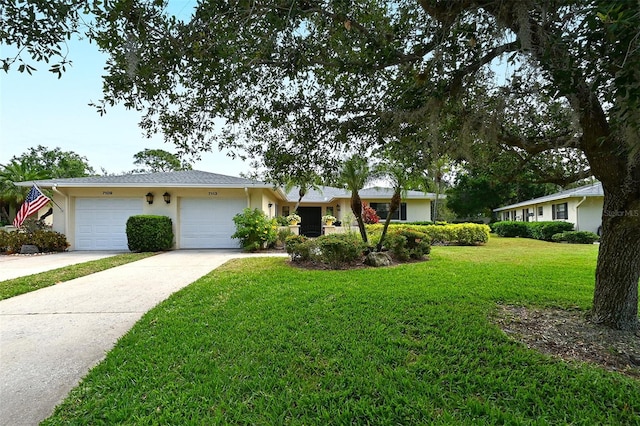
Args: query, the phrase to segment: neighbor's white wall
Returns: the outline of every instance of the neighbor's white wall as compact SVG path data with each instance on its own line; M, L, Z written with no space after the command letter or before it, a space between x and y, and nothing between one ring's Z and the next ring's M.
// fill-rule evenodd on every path
M431 200L406 200L407 210L407 222L427 221L431 221Z
M576 225L576 230L583 231L588 231L596 233L602 222L603 205L604 197L592 197L586 199L586 201L579 206L577 211L578 217L578 222Z

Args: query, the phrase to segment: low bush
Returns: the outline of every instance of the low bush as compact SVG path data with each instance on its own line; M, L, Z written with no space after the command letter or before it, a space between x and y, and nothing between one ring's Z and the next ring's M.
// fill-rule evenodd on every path
M277 230L277 233L276 244L280 246L284 246L287 238L291 236L295 235L289 228L287 225L286 227L282 227Z
M23 245L33 245L37 246L40 252L61 252L66 250L69 246L65 235L48 229L37 229L32 232L13 231L13 232L0 231L0 252L12 254L20 252Z
M597 234L587 231L565 231L565 232L554 234L551 239L556 242L566 242L574 244L592 244L600 239Z
M129 250L133 252L152 252L169 250L173 246L174 236L172 228L172 219L166 216L152 215L136 215L128 218L126 225L126 232Z
M545 221L541 222L526 222L529 230L530 237L535 239L547 241L552 241L552 237L556 234L571 231L574 229L574 225L570 222L556 221Z
M404 228L402 229L396 229L389 231L386 237L384 245L395 260L402 261L407 261L411 259L420 260L430 253L430 241L429 237L426 233L410 229Z
M502 222L497 222L492 225L493 231L498 235L502 237L520 237L527 238L531 236L526 222L516 221L500 221Z
M253 209L245 208L242 213L235 215L233 219L236 226L236 231L231 238L239 239L241 247L246 251L251 252L257 251L263 249L276 242L277 238L277 225L275 219L269 219L263 211L257 208Z
M285 241L285 248L287 252L290 256L292 261L297 262L307 261L311 260L311 252L312 248L311 246L312 240L310 240L306 237L301 235L292 235L287 237Z
M362 259L363 254L367 247L358 235L352 234L330 234L318 237L314 242L316 250L312 250L311 254L319 261L326 264L333 269L339 269L354 262Z

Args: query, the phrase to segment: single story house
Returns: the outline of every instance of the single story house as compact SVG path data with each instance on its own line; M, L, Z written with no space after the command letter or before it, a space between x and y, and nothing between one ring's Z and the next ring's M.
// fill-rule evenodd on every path
M604 194L601 182L591 184L563 191L557 193L494 209L498 220L527 221L548 221L559 220L573 223L576 230L583 231L588 231L600 234L602 219L604 199Z
M169 216L173 221L176 249L239 248L238 240L230 238L236 230L232 218L246 208L260 208L270 217L292 213L298 199L298 188L293 189L289 194L269 183L194 170L187 171L43 180L35 183L41 188L51 190L53 203L52 227L55 231L65 234L72 250L127 250L126 221L132 215L147 214ZM310 236L319 236L322 231L321 216L331 214L342 220L350 211L350 193L342 189L325 187L320 190L310 190L303 199L297 212L302 218L299 233ZM431 200L435 195L410 190L397 215L397 221L426 221L431 219ZM388 188L371 188L361 190L361 197L384 216L393 191ZM20 182L20 186L31 186L34 182ZM46 206L38 215L44 213L51 206Z

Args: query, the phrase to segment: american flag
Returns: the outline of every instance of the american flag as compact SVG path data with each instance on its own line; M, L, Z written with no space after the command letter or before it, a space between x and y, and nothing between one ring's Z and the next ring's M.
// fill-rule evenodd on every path
M27 197L22 205L15 218L13 224L15 227L19 228L27 217L32 214L36 212L51 200L47 197L34 185L30 190Z

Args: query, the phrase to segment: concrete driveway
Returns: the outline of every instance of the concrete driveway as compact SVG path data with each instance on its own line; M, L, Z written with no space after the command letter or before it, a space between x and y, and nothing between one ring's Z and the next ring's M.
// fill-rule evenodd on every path
M150 309L176 291L186 286L232 258L248 256L236 250L187 250L168 252L36 291L0 301L0 425L36 425L50 415L56 406L92 367L96 365L123 335ZM5 261L1 268L12 261Z

